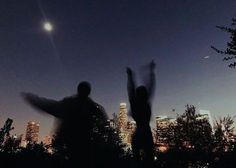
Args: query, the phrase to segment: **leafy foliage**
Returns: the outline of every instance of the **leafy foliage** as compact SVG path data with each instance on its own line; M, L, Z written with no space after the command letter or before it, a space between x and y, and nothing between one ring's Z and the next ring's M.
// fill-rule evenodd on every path
M215 139L215 150L219 152L230 151L228 150L233 150L232 147L234 142L232 141L231 137L235 136L234 135L234 125L233 127L235 117L232 117L228 115L228 116L221 118L221 117L217 120L215 122L215 131L214 135Z
M196 110L194 106L188 105L187 104L185 112L177 117L176 124L174 124L170 125L170 133L168 136L169 143L174 144L175 148L182 150L197 151L208 151L211 149L212 145L212 138L213 140L212 133L212 129L207 119L206 118L202 118L201 115L196 113Z
M227 48L224 50L217 49L216 47L212 46L210 47L212 48L218 53L225 55L228 55L223 58L224 61L229 61L236 58L236 26L235 28L236 24L236 18L233 18L232 21L231 27L219 26L215 26L219 29L230 34L230 40L231 41L227 42ZM228 66L232 68L235 68L236 67L236 63L235 61L231 63Z

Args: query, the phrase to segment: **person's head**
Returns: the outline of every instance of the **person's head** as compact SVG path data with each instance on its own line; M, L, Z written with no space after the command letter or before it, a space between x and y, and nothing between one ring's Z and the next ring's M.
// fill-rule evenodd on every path
M148 99L148 92L145 86L140 86L136 88L136 98L139 100L143 101L147 101Z
M77 88L77 93L79 96L80 97L84 97L84 98L89 96L89 95L91 91L91 86L89 82L85 81L81 82L80 82Z

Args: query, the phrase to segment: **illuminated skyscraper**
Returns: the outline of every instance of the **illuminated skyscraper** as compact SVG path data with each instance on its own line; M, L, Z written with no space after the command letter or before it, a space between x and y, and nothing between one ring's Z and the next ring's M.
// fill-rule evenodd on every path
M118 118L118 127L121 132L125 131L127 127L128 118L127 114L127 110L126 103L120 103L120 106Z
M33 122L34 121L29 121L27 125L26 134L25 141L26 139L27 143L37 143L39 136L39 123Z
M51 153L52 154L53 153L53 149L52 145L53 141L52 137L47 135L47 136L44 137L42 143L43 141L43 144L47 146L47 152Z
M171 129L171 126L175 126L176 124L176 119L167 117L168 116L157 116L156 119L156 133L155 138L156 136L155 143L160 151L166 151L170 144L167 143L168 136L172 134L173 135L175 130Z
M131 148L131 144L132 136L135 130L136 126L136 125L135 121L129 121L127 113L127 108L126 103L120 103L120 107L118 117L118 123L119 135L123 143L127 145L126 148L126 149Z
M43 144L46 145L51 145L52 143L52 137L50 136L45 136L43 139Z
M200 117L198 118L200 119L204 119L208 120L209 124L210 124L212 129L213 129L213 125L214 127L213 122L210 112L211 111L205 110L199 110Z
M128 121L127 126L128 135L127 139L127 143L130 144L131 144L132 140L132 137L136 129L136 122L134 121Z

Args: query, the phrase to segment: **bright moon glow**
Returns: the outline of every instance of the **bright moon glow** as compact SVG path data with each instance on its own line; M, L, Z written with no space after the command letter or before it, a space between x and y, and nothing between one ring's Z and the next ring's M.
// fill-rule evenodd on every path
M45 22L44 25L44 29L49 32L53 30L53 27L51 23L47 22Z

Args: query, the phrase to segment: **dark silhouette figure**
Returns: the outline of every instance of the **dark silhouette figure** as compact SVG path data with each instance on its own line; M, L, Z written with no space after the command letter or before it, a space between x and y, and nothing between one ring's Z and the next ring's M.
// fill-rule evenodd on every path
M152 167L153 162L154 158L154 146L152 134L151 129L149 124L151 116L151 110L150 101L152 97L154 92L155 82L155 76L154 72L155 64L152 60L149 67L150 71L148 83L146 86L140 86L136 88L134 80L134 75L131 69L127 67L128 81L128 93L130 104L131 110L131 114L133 118L136 122L137 127L132 139L132 149L134 157L138 163L143 163L144 168L145 167Z
M106 114L102 106L94 102L89 96L91 89L91 85L87 82L81 82L77 88L77 94L73 96L64 98L63 100L59 101L52 100L40 97L36 95L29 93L23 93L24 99L34 107L54 116L61 120L61 124L59 127L57 134L57 143L65 146L68 152L68 156L70 165L65 167L91 167L92 162L91 153L92 151L91 146L92 140L91 136L94 130L95 130L100 126L105 124L107 120Z

